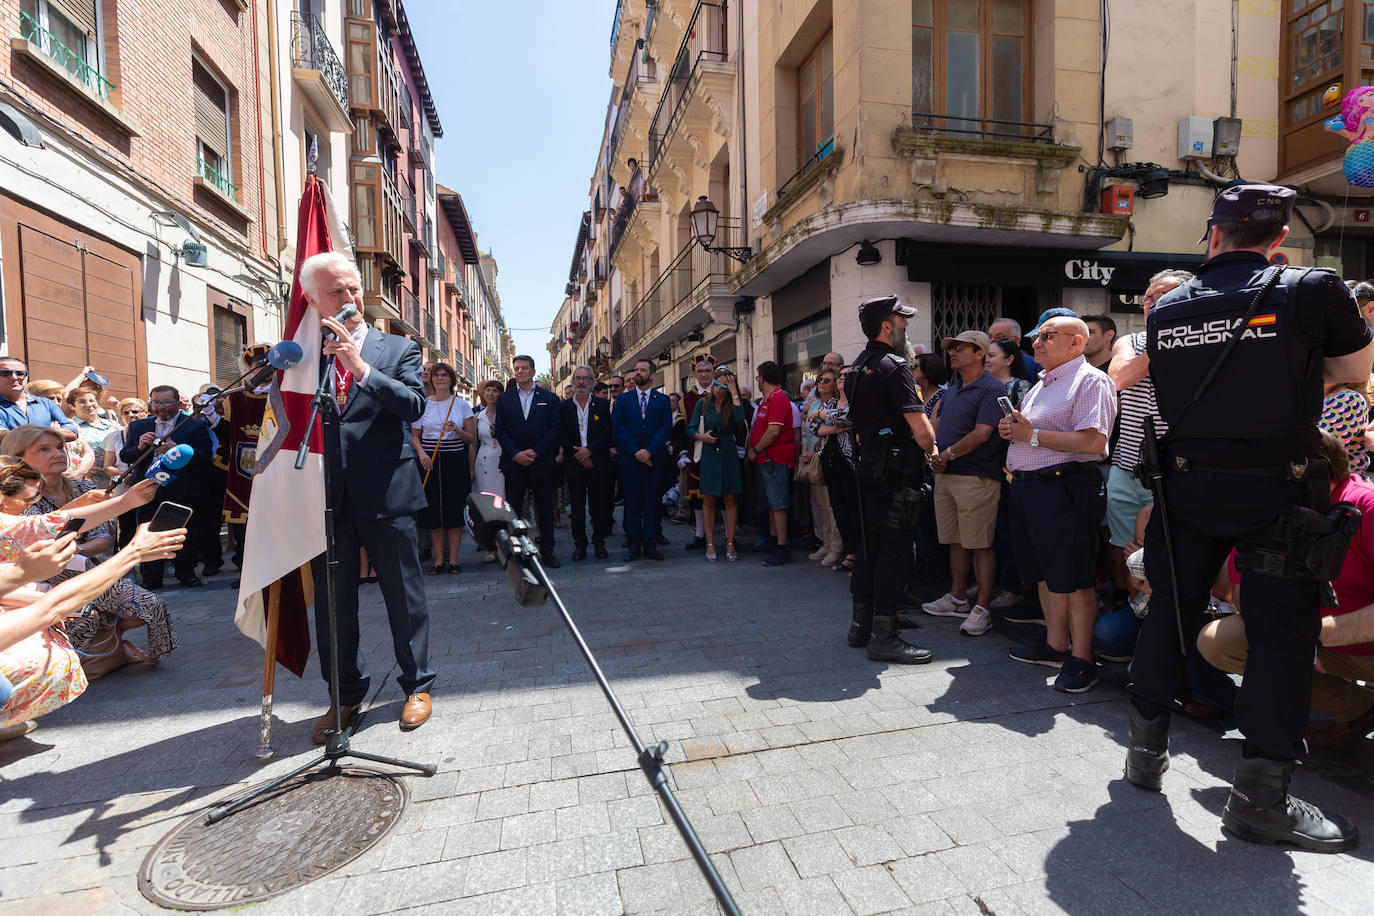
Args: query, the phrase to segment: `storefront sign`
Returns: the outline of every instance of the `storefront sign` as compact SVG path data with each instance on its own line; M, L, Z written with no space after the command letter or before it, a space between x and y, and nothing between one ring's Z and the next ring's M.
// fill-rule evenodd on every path
M1143 292L1151 276L1167 268L1194 269L1204 261L1201 254L1183 254L1017 248L968 245L936 245L905 239L898 242L898 263L906 263L909 279L914 282L953 281L1022 286L1097 288L1134 297Z

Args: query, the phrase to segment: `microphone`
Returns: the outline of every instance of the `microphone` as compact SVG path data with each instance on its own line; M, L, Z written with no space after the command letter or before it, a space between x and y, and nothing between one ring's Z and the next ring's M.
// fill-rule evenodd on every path
M465 513L467 521L479 544L494 546L500 563L516 593L516 601L522 606L530 607L542 604L548 598L548 590L536 574L538 550L533 541L529 523L518 517L506 501L495 494L474 492L469 495Z
M344 325L358 314L357 308L351 304L345 304L333 318L342 325ZM323 337L327 340L333 340L337 337L332 330L325 328Z
M243 383L243 388L250 390L270 381L276 371L290 369L299 363L303 355L302 347L293 340L287 340L274 345L268 352L253 360L257 370Z
M193 459L194 451L190 446L183 444L178 444L155 458L144 475L144 479L155 480L161 488L172 483L176 478L180 469L184 468Z

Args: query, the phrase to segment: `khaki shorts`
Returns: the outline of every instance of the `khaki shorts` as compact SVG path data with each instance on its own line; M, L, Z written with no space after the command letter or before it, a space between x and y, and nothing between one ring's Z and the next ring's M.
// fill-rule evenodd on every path
M993 546L1001 488L999 481L989 478L944 473L935 475L934 505L939 541L943 544L957 544L967 549L983 549Z

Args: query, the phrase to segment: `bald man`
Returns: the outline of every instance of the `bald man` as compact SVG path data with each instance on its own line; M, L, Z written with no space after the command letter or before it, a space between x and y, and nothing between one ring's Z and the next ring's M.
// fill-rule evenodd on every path
M1059 669L1054 688L1067 693L1086 693L1097 681L1097 668L1092 659L1092 638L1096 617L1094 543L1106 506L1105 484L1096 465L1107 455L1107 443L1117 412L1116 388L1106 373L1092 367L1083 356L1089 332L1085 322L1075 317L1051 317L1032 332L1035 356L1045 370L1039 382L1025 395L1020 408L998 425L1001 436L1010 442L1007 465L1013 476L1010 498L1013 545L1023 581L1037 583L1047 626L1046 638L1038 645L1010 650L1013 660Z

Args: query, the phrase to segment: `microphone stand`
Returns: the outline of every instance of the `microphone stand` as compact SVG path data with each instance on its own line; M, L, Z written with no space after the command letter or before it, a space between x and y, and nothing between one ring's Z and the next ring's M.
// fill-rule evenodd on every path
M415 763L353 750L342 724L337 638L337 567L332 466L327 458L323 461L326 558L325 592L327 596L330 672L329 685L334 727L328 732L324 752L313 760L262 786L214 808L207 815L205 825L211 825L238 811L299 775L324 765L326 778L340 774L339 760L348 757L410 769L432 777L437 771L437 765ZM295 469L303 469L307 460L311 436L317 422L323 423L323 447L328 450L331 432L335 430L339 417L330 387L336 357L330 355L325 358L324 369L312 401L312 412L294 464Z
M506 568L507 577L516 590L517 601L523 606L541 605L545 597L551 597L575 644L632 745L639 765L649 783L659 796L726 916L740 916L740 910L674 795L662 766L669 744L664 740L651 748L644 745L563 601L547 574L532 536L530 523L517 517L495 533L494 539L500 561ZM509 566L512 560L518 568Z

